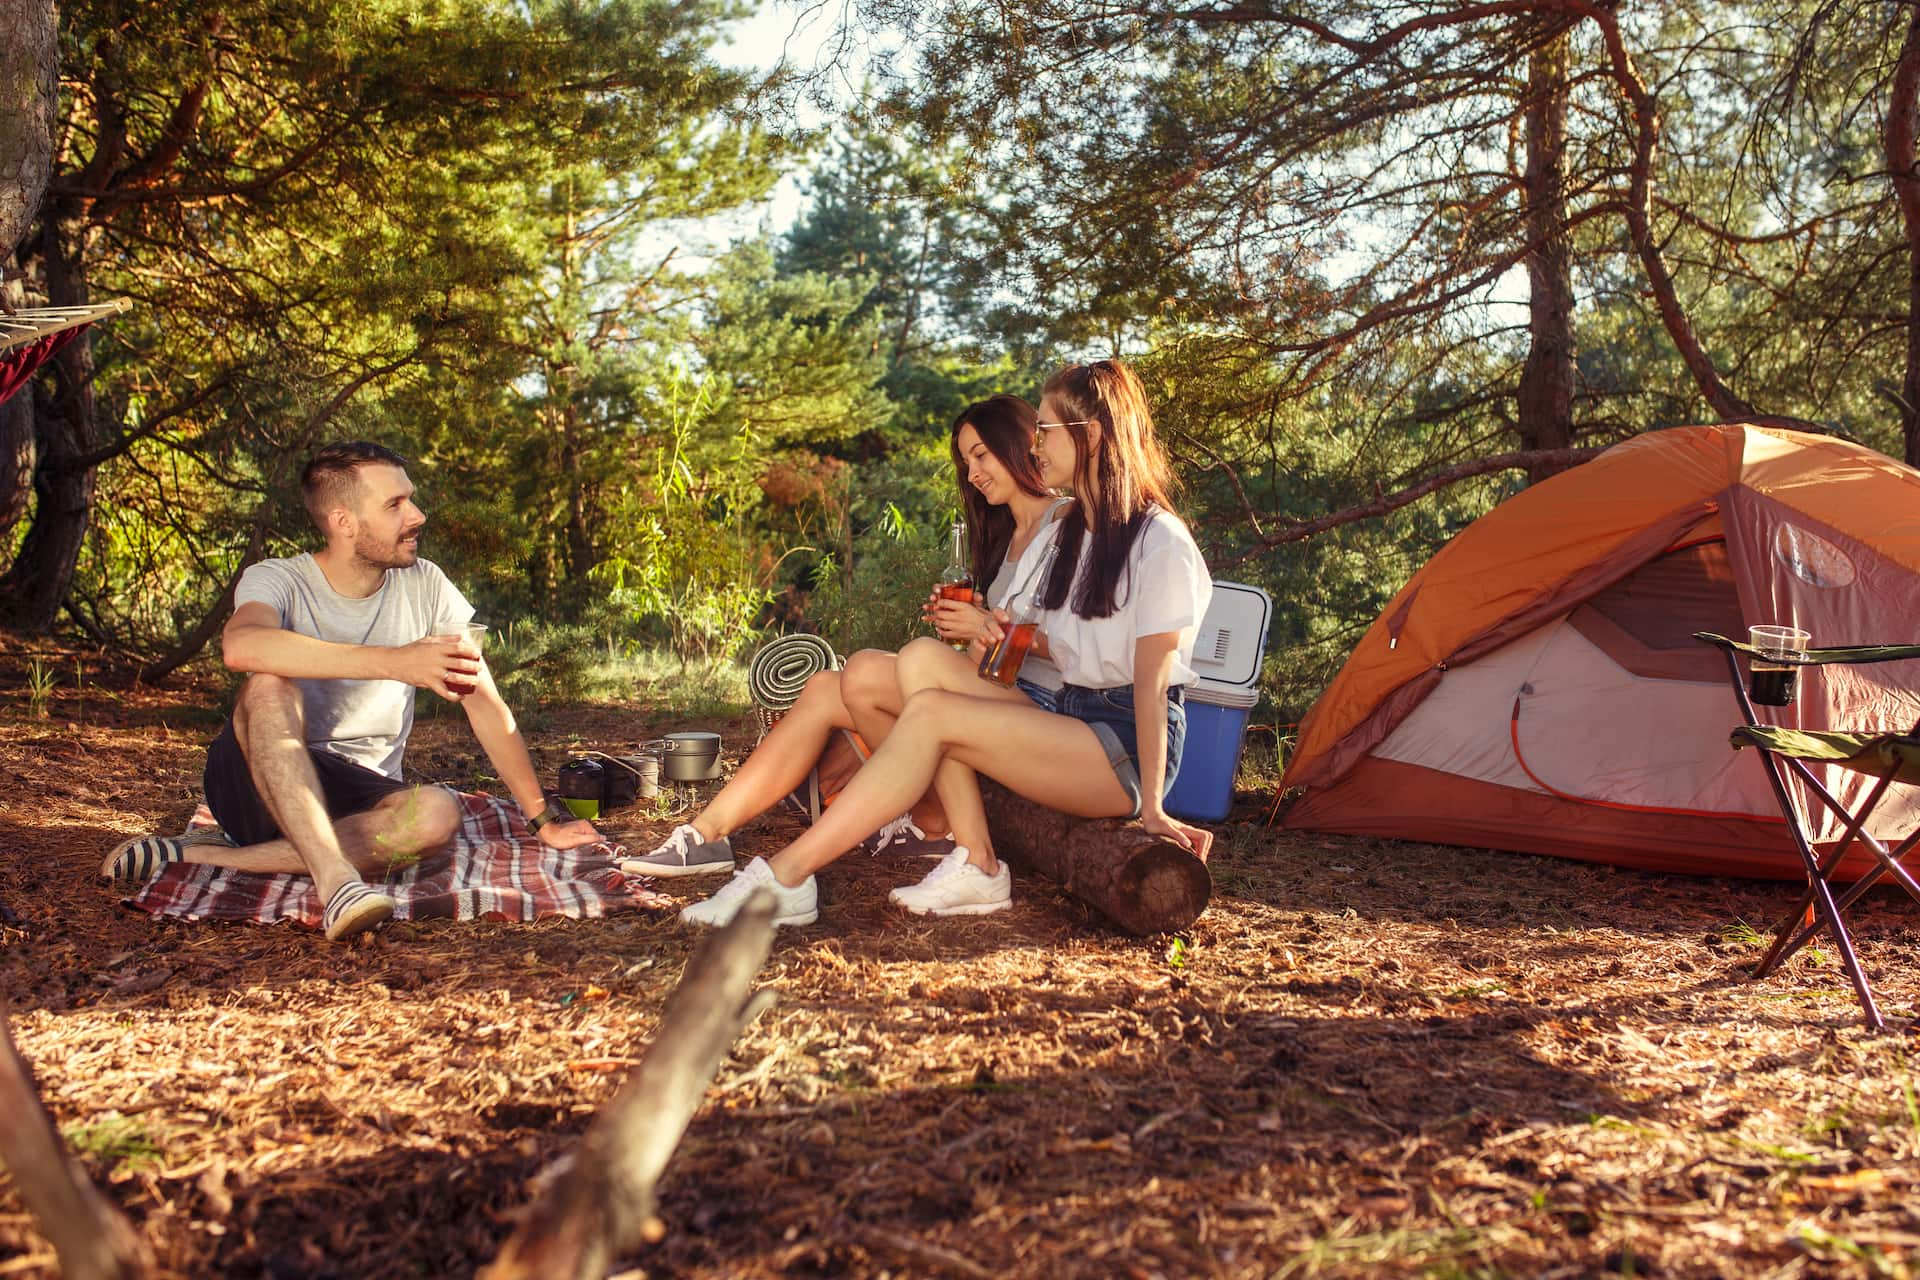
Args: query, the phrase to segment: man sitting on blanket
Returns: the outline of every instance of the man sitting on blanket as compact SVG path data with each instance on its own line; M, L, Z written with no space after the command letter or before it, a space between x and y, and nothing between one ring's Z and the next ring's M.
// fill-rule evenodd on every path
M145 881L169 863L182 860L250 872L310 874L324 906L325 934L339 940L373 928L393 915L395 900L364 882L450 842L459 825L459 805L446 789L403 782L400 765L413 718L415 687L463 704L475 736L541 842L559 850L600 839L595 827L547 803L523 741L479 654L460 631L474 609L437 566L417 555L424 519L400 455L380 445L354 442L326 445L309 461L300 478L305 506L327 540L322 552L259 562L242 573L223 638L224 661L234 671L249 673L232 716L208 750L204 779L207 804L232 847L213 832L129 840L109 854L102 873L119 881Z

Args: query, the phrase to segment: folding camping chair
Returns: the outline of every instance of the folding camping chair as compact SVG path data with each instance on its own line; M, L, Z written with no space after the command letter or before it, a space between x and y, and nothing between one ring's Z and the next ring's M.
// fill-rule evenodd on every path
M1775 929L1771 946L1752 974L1757 979L1769 975L1824 927L1830 930L1870 1027L1881 1029L1885 1025L1853 948L1841 913L1886 874L1920 901L1920 885L1901 862L1920 842L1919 828L1890 848L1864 830L1868 820L1893 782L1920 783L1920 723L1905 734L1801 730L1760 723L1737 658L1757 656L1758 649L1716 634L1701 632L1694 637L1722 650L1745 723L1731 731L1732 748L1756 747L1808 877L1808 891ZM1766 661L1797 666L1858 665L1920 657L1920 645L1807 649L1797 659L1767 655ZM1810 815L1800 815L1787 789L1783 769L1802 781L1810 794L1834 811L1844 824L1843 837L1823 862L1812 847ZM1813 775L1809 763L1837 766L1879 779L1852 813ZM1869 851L1878 864L1836 896L1834 876L1855 841Z

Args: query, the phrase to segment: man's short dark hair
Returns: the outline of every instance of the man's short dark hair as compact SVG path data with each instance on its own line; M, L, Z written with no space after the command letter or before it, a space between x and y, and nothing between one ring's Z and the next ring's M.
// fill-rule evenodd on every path
M407 467L407 460L395 451L379 444L361 441L328 444L317 451L303 469L300 482L303 501L315 525L325 533L327 513L338 507L352 508L357 468L374 464Z

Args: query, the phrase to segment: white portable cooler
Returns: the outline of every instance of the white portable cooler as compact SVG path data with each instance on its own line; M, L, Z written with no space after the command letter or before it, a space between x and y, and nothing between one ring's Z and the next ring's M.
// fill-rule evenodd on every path
M1210 605L1197 633L1192 664L1200 678L1186 687L1185 704L1187 727L1180 768L1164 805L1175 816L1197 821L1220 821L1231 807L1234 780L1250 713L1259 695L1256 687L1271 617L1271 599L1261 587L1215 581Z

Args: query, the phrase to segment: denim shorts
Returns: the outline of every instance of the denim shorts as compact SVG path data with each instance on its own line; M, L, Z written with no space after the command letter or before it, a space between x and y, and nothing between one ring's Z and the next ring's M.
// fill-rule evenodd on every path
M1016 680L1016 688L1023 693L1038 707L1049 712L1058 712L1059 690L1040 685L1019 676Z
M1067 684L1061 688L1051 709L1087 723L1104 746L1110 765L1133 803L1129 817L1139 816L1142 800L1135 721L1132 685L1098 689ZM1162 796L1171 788L1179 770L1186 728L1183 686L1171 686L1167 698L1167 760Z

